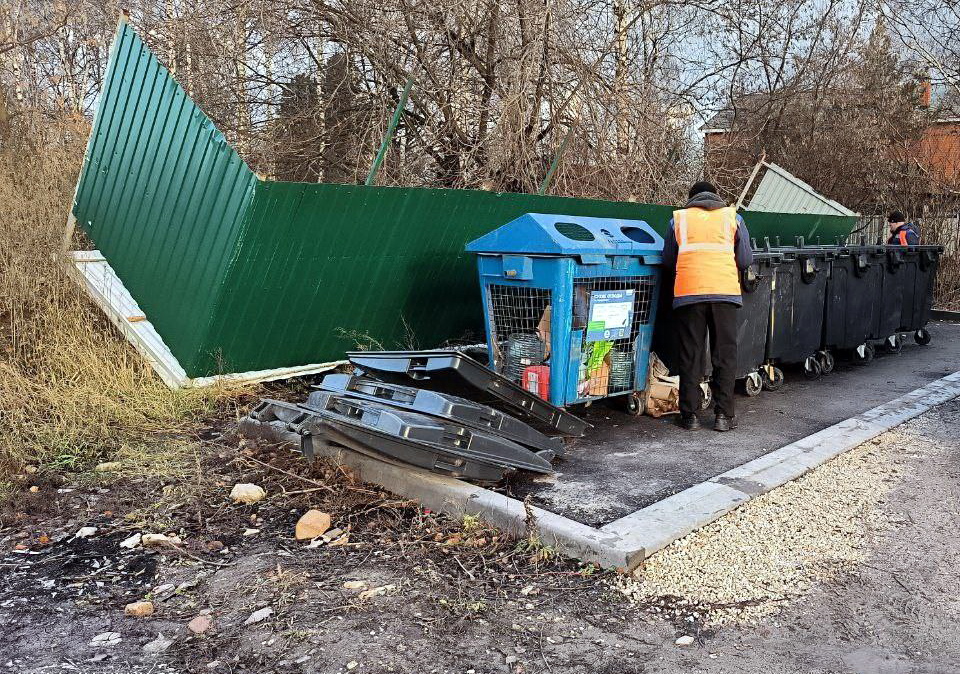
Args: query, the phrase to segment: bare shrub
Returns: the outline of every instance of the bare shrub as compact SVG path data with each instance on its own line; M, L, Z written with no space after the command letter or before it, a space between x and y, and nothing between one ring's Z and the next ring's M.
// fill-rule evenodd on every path
M111 326L66 273L59 251L87 130L84 122L67 120L56 123L77 125L58 136L75 140L71 143L29 143L11 138L0 148L0 204L4 204L0 227L0 417L0 475L27 462L50 461L79 468L124 446L158 445L208 411L221 399L225 391L169 390Z

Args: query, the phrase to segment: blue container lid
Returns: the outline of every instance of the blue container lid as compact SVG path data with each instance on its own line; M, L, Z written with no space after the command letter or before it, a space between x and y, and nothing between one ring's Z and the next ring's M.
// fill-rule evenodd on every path
M466 251L476 253L569 256L593 255L616 256L640 256L662 253L663 239L646 221L611 218L602 218L553 214L528 213L467 244Z

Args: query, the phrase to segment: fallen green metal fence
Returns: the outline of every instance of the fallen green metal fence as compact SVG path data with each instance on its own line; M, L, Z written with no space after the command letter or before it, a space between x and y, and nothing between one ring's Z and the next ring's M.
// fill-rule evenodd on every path
M120 23L73 207L77 222L99 248L190 377L284 367L338 359L360 339L372 339L386 347L433 347L452 339L482 341L482 317L474 258L463 253L464 244L526 212L538 212L645 220L663 234L674 209L668 206L478 191L275 182L258 179L126 23ZM854 218L746 212L745 217L753 237L822 237L825 242L850 231Z

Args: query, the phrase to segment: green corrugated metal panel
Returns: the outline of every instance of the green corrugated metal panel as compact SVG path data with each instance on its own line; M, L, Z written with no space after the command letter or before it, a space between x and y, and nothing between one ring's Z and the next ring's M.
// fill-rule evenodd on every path
M342 333L366 334L389 347L407 344L409 327L421 347L433 347L448 339L481 338L482 320L474 259L463 252L465 243L528 211L646 220L663 234L674 208L666 206L479 191L260 182L126 24L120 26L73 211L190 376L273 368L338 359L354 342ZM823 234L824 240L851 230L850 219L751 213L745 215L754 237Z
M253 194L257 178L126 23L121 23L112 49L110 65L77 190L74 213L78 223L98 246L189 375L201 374L195 363L210 350L206 333Z
M482 341L482 318L474 257L463 252L465 243L527 212L555 212L577 215L645 219L665 227L671 215L670 207L479 191L264 182L257 186L251 217L226 283L232 292L224 295L211 336L230 358L229 366L238 372L258 367L294 365L319 358L334 358L355 344L344 332L367 334L391 348L406 343L409 325L420 346L427 347L472 334L474 340Z

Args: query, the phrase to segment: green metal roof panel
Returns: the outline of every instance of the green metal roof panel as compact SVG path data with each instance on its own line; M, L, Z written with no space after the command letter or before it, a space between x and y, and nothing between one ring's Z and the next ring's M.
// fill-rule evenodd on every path
M434 347L452 339L482 340L482 317L475 259L464 250L467 243L528 212L646 221L662 236L674 209L668 206L477 191L260 181L125 22L119 26L74 205L74 216L101 251L190 377L300 365L337 359L364 334L388 347ZM754 237L822 234L825 240L850 231L853 219L764 213L744 213Z
M766 169L760 183L745 210L750 211L857 217L856 213L836 202L818 193L808 184L774 163L764 163Z

